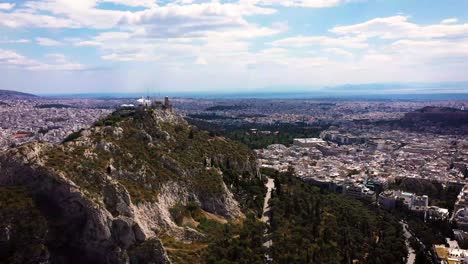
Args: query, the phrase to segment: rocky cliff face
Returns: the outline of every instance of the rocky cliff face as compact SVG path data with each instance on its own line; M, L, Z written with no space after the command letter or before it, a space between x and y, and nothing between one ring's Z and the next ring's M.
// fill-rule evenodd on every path
M235 187L237 182L258 177L255 159L247 148L220 137L212 137L207 133L189 125L179 116L165 111L140 109L136 111L119 111L89 129L69 137L66 143L57 146L41 143L31 143L9 151L0 155L0 186L24 186L48 221L51 261L57 263L71 263L75 261L91 263L170 263L169 259L159 239L160 235L168 235L184 241L191 241L205 235L192 228L178 226L171 215L170 208L195 203L204 211L229 219L239 218L243 216L238 200L243 190Z

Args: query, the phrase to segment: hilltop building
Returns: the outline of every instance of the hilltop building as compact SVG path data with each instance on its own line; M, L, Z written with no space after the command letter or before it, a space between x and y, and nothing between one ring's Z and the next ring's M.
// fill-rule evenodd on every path
M139 107L152 107L165 110L171 112L173 112L173 107L171 103L170 105L169 97L166 96L164 99L163 103L154 99L150 99L149 97L145 98L143 97L137 100L136 101ZM129 106L127 105L123 105L120 107Z
M137 100L136 100L138 104L138 105L147 107L150 106L151 106L152 102L153 101L148 98L150 97L146 98L143 97L141 98Z
M351 197L357 199L367 199L375 201L375 192L371 190L365 186L361 184L357 185L353 185L347 186L344 189L344 193L349 197Z
M383 207L384 209L391 210L396 208L397 201L401 201L405 207L413 211L427 211L429 202L428 204L429 199L427 195L417 196L416 194L399 190L388 190L381 193L380 194L378 199L379 205Z

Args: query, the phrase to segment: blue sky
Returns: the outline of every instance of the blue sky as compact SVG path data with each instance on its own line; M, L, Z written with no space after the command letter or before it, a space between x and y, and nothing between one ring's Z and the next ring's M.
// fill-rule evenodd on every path
M249 92L274 90L285 92L296 89L322 90L334 85L380 83L427 83L468 82L468 0L417 0L237 0L221 1L182 0L167 1L139 0L68 0L14 1L0 0L0 71L2 75L0 89L10 89L38 93L94 93L111 92L129 93L149 91L176 92ZM468 87L458 86L458 92L468 92Z

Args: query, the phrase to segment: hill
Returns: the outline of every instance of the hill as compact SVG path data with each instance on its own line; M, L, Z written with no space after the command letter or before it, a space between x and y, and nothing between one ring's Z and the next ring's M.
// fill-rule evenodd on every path
M439 124L443 126L456 126L466 124L468 124L468 111L454 108L446 107L437 107L429 106L406 114L402 120L404 122L418 122L435 123Z
M70 135L63 144L31 143L0 154L0 186L18 186L23 190L20 194L34 201L34 206L47 223L47 237L39 241L44 256L52 263L168 263L173 259L180 259L179 263L185 263L187 257L173 247L183 242L203 250L225 223L234 226L247 215L260 213L263 201L263 183L258 172L254 155L247 147L190 126L183 118L173 113L152 109L133 111L117 111L90 128ZM19 236L3 239L7 246L29 242L28 237ZM6 262L14 256L13 252L6 256L0 256L0 263ZM192 259L201 257L201 253L194 251ZM40 261L33 253L31 258ZM6 212L1 207L0 216ZM5 228L4 223L0 223L0 229Z
M0 100L22 99L31 99L38 98L38 96L32 94L15 91L9 90L0 90Z

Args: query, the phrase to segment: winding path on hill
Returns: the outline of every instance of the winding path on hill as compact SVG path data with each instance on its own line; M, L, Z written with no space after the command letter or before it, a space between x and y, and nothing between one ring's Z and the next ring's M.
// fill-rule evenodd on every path
M271 193L272 191L275 187L274 180L270 178L268 178L268 182L264 185L267 187L267 192L265 196L263 210L261 221L269 225L271 224L270 214L270 210L269 201L271 197ZM273 242L270 238L269 240L264 243L263 246L267 248L267 249L271 247ZM272 258L266 252L265 257L266 263L270 263L272 262ZM269 235L268 231L268 227L266 230L265 228L265 235L263 236L267 237Z

